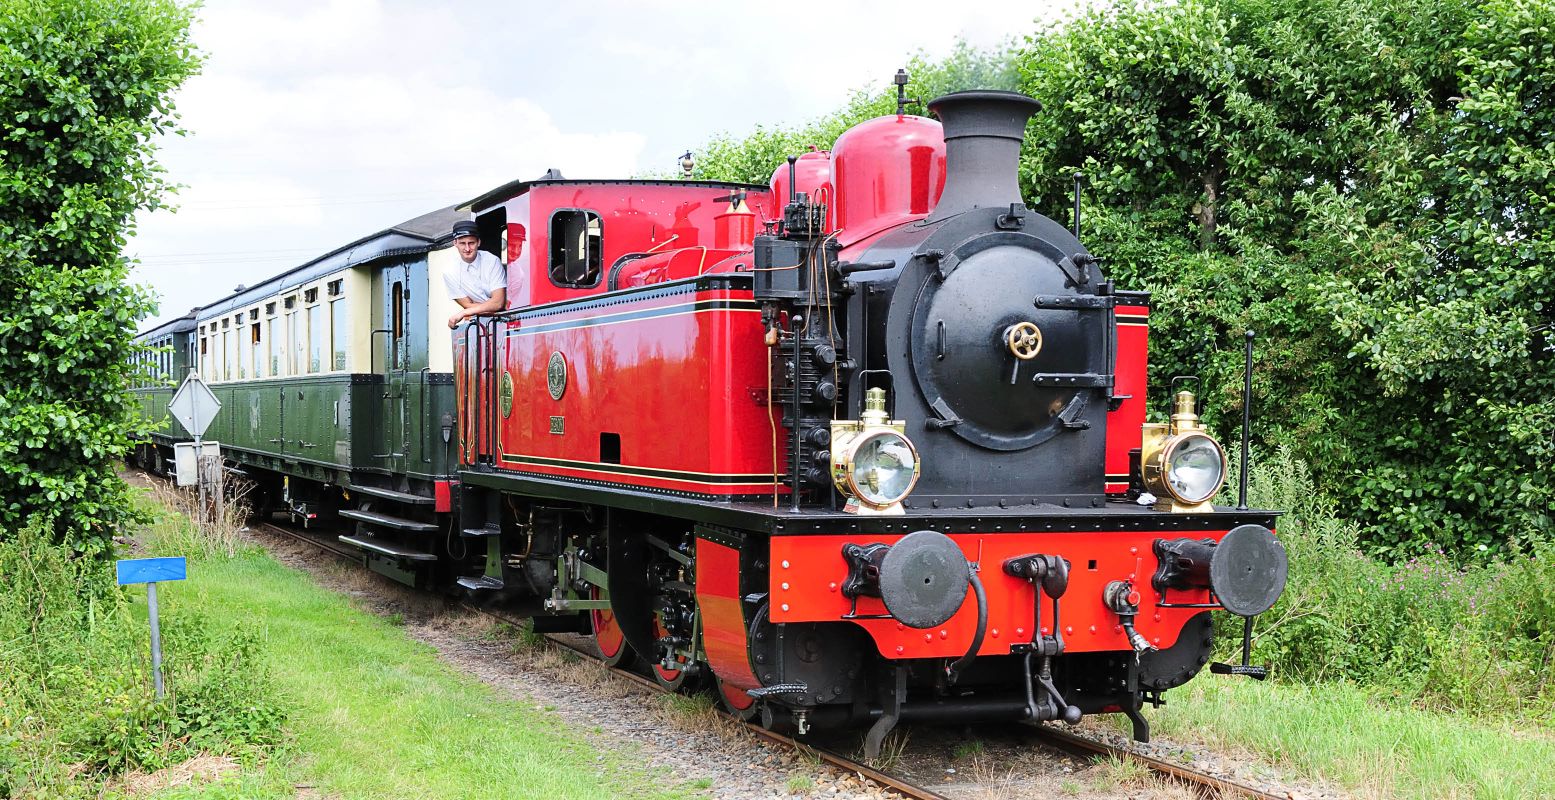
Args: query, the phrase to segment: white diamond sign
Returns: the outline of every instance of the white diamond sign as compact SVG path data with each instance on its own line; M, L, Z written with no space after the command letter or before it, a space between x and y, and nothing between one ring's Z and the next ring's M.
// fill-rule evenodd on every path
M192 371L175 393L168 406L169 410L195 439L201 437L222 406L208 386Z

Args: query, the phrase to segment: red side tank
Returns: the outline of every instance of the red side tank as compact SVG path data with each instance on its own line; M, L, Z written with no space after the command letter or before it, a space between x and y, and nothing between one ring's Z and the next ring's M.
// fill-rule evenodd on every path
M848 130L837 139L831 156L832 180L836 190L834 225L842 231L837 240L845 247L901 223L926 216L932 210L944 188L946 176L945 145L941 123L914 115L891 115L870 120Z
M828 232L836 229L835 189L832 178L832 152L813 150L800 155L794 166L795 180L798 192L805 193L813 200L827 204L827 217L826 228ZM768 219L781 219L784 207L789 203L789 165L784 161L773 174L770 183L772 208Z

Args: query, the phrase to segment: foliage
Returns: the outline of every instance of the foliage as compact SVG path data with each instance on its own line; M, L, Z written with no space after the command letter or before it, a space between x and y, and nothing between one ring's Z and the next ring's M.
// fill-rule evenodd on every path
M38 528L26 528L0 543L0 644L0 796L90 795L103 780L130 770L157 770L202 752L252 754L279 742L286 713L257 657L260 639L252 628L223 631L179 602L181 584L167 584L160 598L167 700L157 701L150 687L149 634L140 587L122 590L114 585L110 566L105 560L75 557L49 542Z
M1332 504L1317 491L1309 470L1286 449L1254 462L1250 477L1250 499L1260 505L1290 509L1278 524L1291 563L1286 595L1257 623L1254 660L1271 664L1281 678L1316 683L1351 681L1384 689L1400 697L1428 707L1549 721L1555 706L1555 541L1540 541L1491 563L1461 568L1438 549L1393 565L1365 554L1359 544L1360 526L1337 519ZM1240 646L1241 619L1217 614L1220 656L1233 659Z
M1555 370L1550 370L1555 200L1555 7L1543 2L1447 0L1191 0L1103 8L1033 36L1018 58L1023 89L1042 100L1023 154L1023 180L1038 208L1064 216L1073 171L1087 175L1087 238L1120 286L1153 290L1153 385L1174 374L1203 375L1211 421L1228 434L1239 410L1242 331L1260 335L1254 400L1265 442L1295 448L1346 517L1364 523L1363 546L1408 555L1443 546L1453 553L1510 552L1518 540L1555 531L1555 473L1546 468L1555 447Z
M174 0L106 0L84 4L62 0L7 0L0 9L0 264L0 371L7 379L0 393L0 531L15 530L34 517L47 521L56 537L85 552L106 553L113 530L127 520L131 502L111 466L137 432L127 391L134 326L152 307L145 291L125 285L128 266L120 255L135 211L155 206L164 186L152 158L151 136L173 130L172 91L194 72L197 63L188 34L193 9Z
M767 184L774 170L789 157L812 149L829 149L841 133L860 122L897 111L895 85L888 89L870 88L856 90L842 108L802 126L757 127L743 136L720 134L698 149L698 178ZM973 88L1016 88L1010 46L984 51L959 40L951 53L938 62L921 53L910 56L906 69L910 78L906 96L922 101L909 110L914 113L927 113L922 104L949 92Z

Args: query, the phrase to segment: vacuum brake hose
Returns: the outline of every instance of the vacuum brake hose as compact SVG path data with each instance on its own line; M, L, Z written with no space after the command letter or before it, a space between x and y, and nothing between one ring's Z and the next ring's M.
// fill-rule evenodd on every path
M972 642L966 654L946 668L947 684L952 685L956 682L959 672L967 667L975 658L982 645L986 633L988 618L988 607L985 591L975 568L969 568L969 582L973 590L977 604L977 620L975 632Z

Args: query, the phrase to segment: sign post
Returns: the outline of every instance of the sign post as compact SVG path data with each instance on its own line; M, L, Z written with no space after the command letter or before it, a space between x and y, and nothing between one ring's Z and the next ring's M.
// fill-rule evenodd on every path
M214 521L220 518L220 509L223 492L221 485L221 463L219 446L216 442L202 443L202 436L222 407L220 402L194 369L189 374L175 393L168 405L169 410L193 437L193 443L180 443L175 446L178 485L186 486L197 483L201 521ZM217 506L214 512L210 505Z
M158 605L157 600L157 583L161 581L184 580L187 575L186 559L182 557L120 560L116 562L117 581L119 585L146 583L152 655L152 666L156 697L161 700L165 695L164 684L161 671L161 650Z

